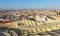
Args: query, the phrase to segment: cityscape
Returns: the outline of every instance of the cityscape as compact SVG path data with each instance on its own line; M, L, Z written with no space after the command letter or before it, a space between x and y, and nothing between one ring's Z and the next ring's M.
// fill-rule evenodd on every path
M60 0L4 0L0 0L0 36L60 36L60 4L59 6L60 2L59 3Z

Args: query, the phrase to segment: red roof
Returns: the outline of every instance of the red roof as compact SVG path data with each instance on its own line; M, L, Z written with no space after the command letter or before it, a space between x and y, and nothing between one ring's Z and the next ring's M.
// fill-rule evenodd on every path
M0 24L8 23L12 20L8 19L3 19L5 20L0 20Z

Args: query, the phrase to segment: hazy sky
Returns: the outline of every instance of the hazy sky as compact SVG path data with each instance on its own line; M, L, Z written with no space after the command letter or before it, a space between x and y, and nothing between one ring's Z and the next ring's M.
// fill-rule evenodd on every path
M49 9L54 8L52 9L56 8L54 9L60 8L60 0L0 0L0 9L41 9L42 7L42 9L46 8L48 9L51 8Z

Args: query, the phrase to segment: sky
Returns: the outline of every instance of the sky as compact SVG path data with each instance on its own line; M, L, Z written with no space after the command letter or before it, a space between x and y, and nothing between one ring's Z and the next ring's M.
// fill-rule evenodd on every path
M0 9L58 9L59 8L60 10L60 0L0 0Z

